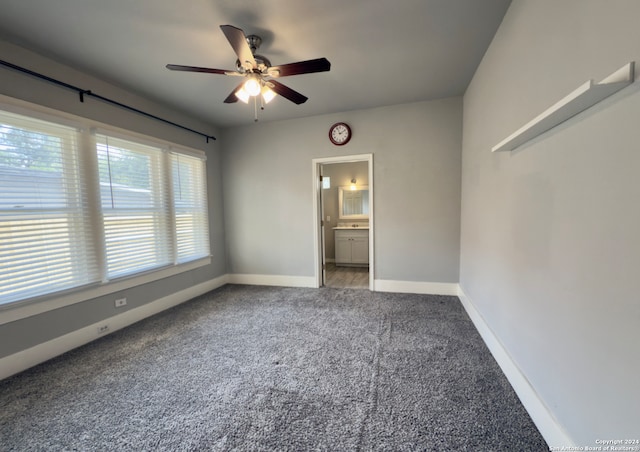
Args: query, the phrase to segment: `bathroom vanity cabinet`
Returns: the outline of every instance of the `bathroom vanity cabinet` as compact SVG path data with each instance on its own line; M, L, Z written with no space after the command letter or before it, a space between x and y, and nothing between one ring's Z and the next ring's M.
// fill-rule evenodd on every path
M369 233L368 229L349 228L334 228L335 240L335 262L336 266L369 266Z

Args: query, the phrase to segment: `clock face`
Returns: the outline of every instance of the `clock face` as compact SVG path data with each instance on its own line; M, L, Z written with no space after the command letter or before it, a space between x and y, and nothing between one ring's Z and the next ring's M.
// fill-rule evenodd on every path
M349 126L345 123L337 123L330 127L329 136L332 143L336 145L344 145L350 140L351 136L351 130Z

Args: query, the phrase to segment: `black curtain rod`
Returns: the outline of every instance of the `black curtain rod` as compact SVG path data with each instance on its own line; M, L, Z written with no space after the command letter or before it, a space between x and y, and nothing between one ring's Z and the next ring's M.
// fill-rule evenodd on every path
M176 123L159 117L154 115L105 97L92 92L91 90L86 90L36 72L8 62L0 59L0 64L23 73L30 75L49 82L77 92L79 95L80 102L84 102L84 97L85 95L93 97L105 102L147 117L182 129L206 138L206 142L208 143L210 139L217 140L214 136L206 134Z

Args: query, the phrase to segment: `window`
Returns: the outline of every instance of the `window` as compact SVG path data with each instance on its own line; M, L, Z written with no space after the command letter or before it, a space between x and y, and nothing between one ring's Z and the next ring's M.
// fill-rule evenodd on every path
M173 263L168 222L168 193L163 167L163 153L161 149L103 135L96 135L101 200L108 278L113 278L166 265Z
M30 113L0 111L0 304L10 303L83 286L105 284L116 279L209 257L206 169L203 153L176 150L162 144L144 143L136 138L101 130L97 133L32 117Z
M184 154L172 153L171 155L174 205L175 209L175 225L177 249L177 262L183 262L209 255L208 213L206 191L206 171L201 159Z
M80 169L76 129L5 112L0 112L0 301L6 302L87 284L99 279L94 252L87 246L90 235L90 220L84 204L85 187Z

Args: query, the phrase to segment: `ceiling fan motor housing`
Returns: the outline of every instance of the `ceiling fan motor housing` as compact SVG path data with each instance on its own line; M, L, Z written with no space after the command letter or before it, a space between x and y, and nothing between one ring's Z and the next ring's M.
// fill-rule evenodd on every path
M246 40L256 62L258 71L254 69L253 72L264 72L271 66L270 60L262 55L256 54L256 52L260 47L263 41L261 37L257 35L251 34L252 35L246 36ZM237 70L241 72L245 72L246 70L238 58L236 61Z
M271 63L269 59L261 55L253 54L254 58L256 62L257 68L253 70L253 72L264 73L270 66L271 68ZM247 70L241 63L238 58L236 61L236 69L240 72L247 72Z

